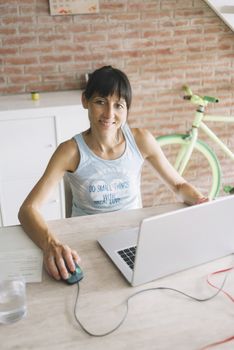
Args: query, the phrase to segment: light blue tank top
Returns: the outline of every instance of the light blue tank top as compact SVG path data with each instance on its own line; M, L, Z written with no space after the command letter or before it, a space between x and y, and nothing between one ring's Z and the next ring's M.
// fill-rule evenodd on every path
M141 171L144 160L136 144L130 129L126 123L122 128L126 143L125 150L123 154L118 158L113 160L105 160L99 157L92 152L84 140L82 134L78 134L73 137L76 142L80 153L80 162L75 172L66 172L71 186L73 200L72 205L72 216L78 216L90 214L95 214L120 210L134 209L142 207L140 186L141 176Z

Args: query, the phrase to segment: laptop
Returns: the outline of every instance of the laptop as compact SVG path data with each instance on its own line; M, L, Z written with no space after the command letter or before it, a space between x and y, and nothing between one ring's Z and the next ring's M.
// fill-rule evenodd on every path
M137 286L157 279L225 256L234 252L234 231L233 224L234 202L234 196L228 196L216 199L210 202L188 207L182 208L147 218L142 220L139 227L131 229L114 232L102 236L97 240L101 246L132 286Z

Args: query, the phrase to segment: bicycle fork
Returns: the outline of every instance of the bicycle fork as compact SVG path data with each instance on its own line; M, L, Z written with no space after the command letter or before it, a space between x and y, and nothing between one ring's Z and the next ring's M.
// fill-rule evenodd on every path
M204 116L204 111L205 107L203 105L199 105L196 111L195 119L194 120L192 126L192 128L189 133L185 138L186 144L181 148L179 152L175 163L175 167L179 174L182 175L189 161L198 137L198 129L202 120Z
M187 165L192 153L198 137L198 132L197 127L193 126L191 130L187 136L186 134L185 141L187 140L186 144L182 146L177 156L174 166L180 175L182 175Z

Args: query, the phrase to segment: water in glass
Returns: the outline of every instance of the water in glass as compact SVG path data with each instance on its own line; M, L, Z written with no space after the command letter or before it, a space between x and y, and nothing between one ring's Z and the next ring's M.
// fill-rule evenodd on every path
M7 281L0 281L0 323L7 324L15 322L19 320L26 315L26 292L25 283L23 279L14 279Z

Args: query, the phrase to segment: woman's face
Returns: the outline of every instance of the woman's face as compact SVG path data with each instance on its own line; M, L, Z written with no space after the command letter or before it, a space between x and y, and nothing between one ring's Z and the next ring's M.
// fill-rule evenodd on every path
M120 128L126 121L128 112L126 103L125 99L119 97L115 94L110 96L104 97L97 95L99 94L95 94L88 100L83 96L82 100L84 108L87 108L88 110L89 117L91 128L98 128L98 130L109 131L113 131Z

